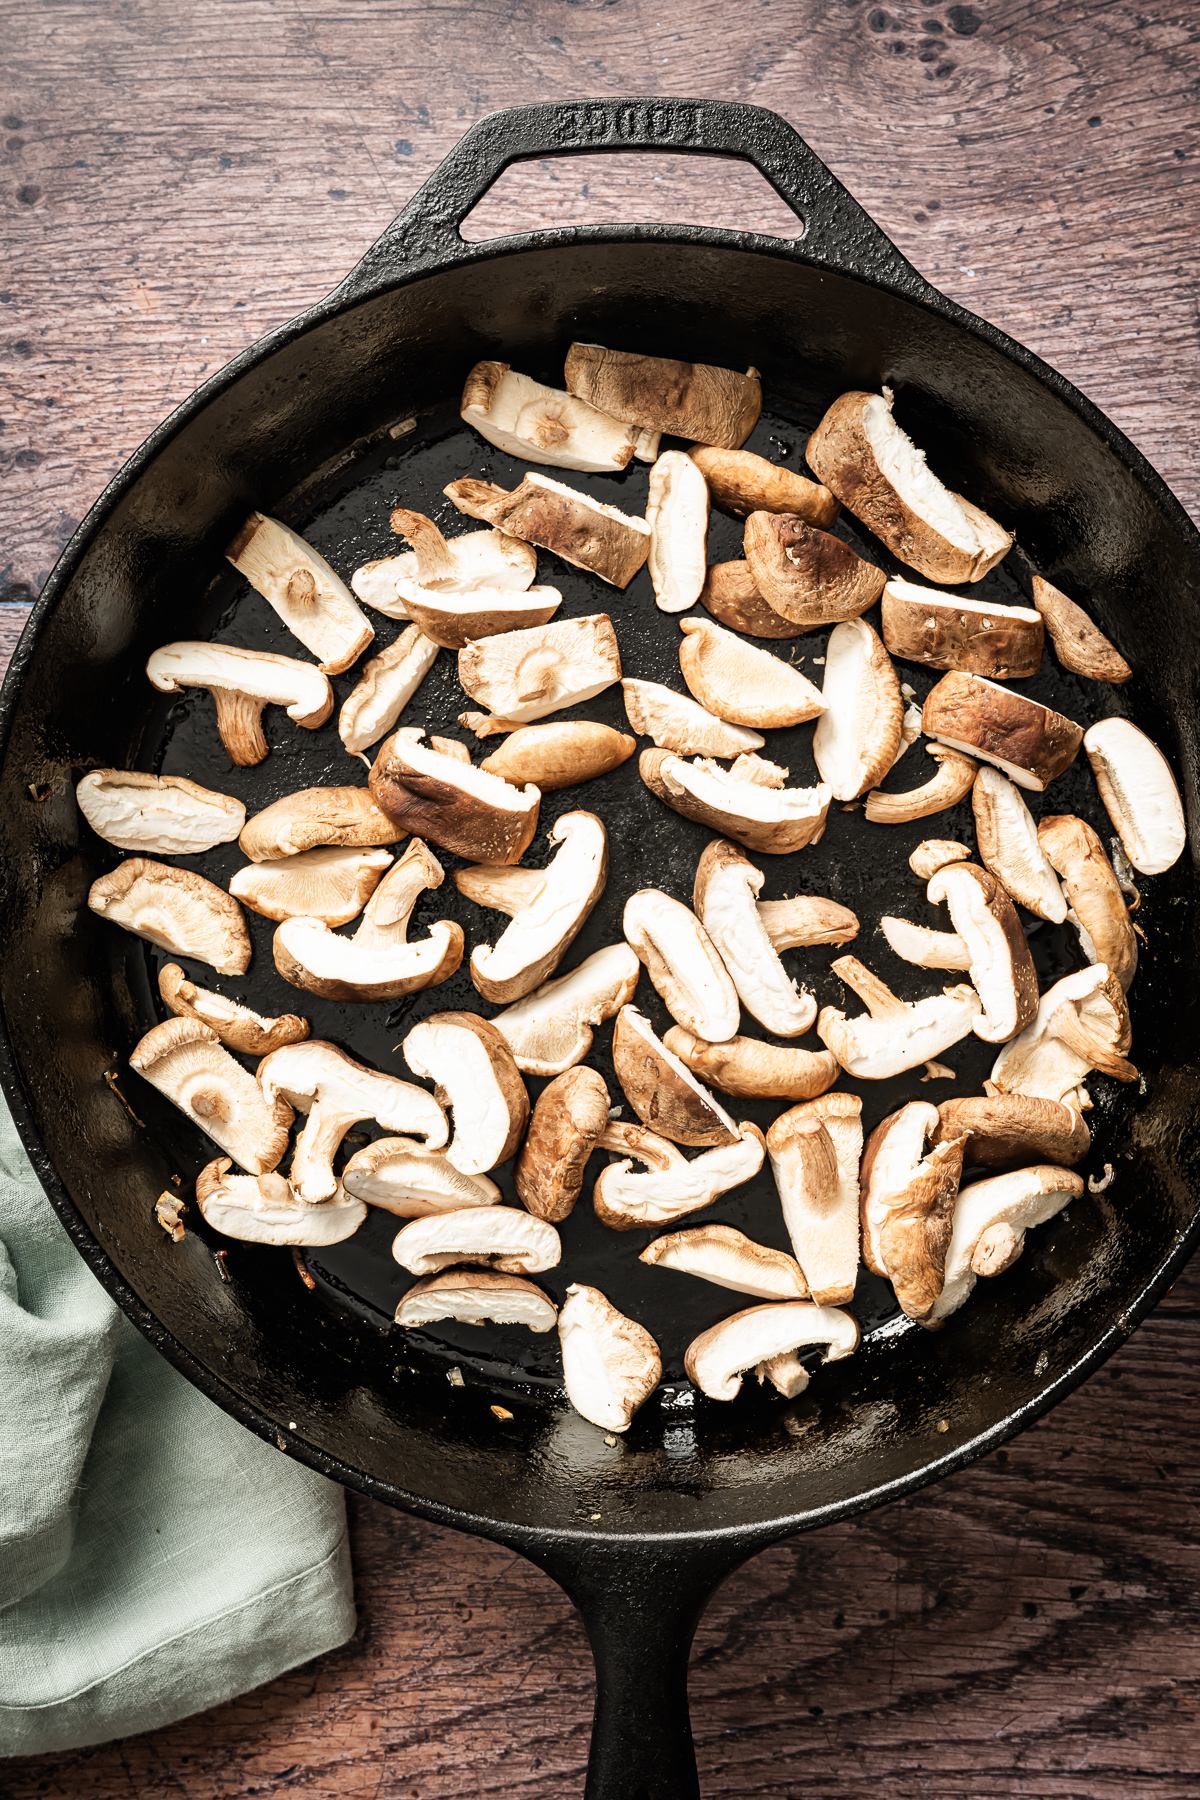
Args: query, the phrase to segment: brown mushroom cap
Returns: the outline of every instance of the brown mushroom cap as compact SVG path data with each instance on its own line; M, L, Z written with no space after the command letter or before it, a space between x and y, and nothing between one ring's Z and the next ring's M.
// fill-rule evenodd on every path
M733 1121L676 1056L662 1045L640 1011L626 1004L617 1015L612 1047L613 1067L623 1091L642 1122L675 1142L695 1146L733 1144L741 1136Z
M1042 619L1034 609L1000 605L953 595L899 579L891 579L883 589L881 631L886 646L893 655L934 668L969 671L995 680L1020 680L1036 674L1041 662L1044 634Z
M593 1205L599 1223L618 1231L636 1230L674 1221L711 1204L724 1193L751 1179L761 1167L766 1150L760 1128L743 1120L736 1143L719 1145L688 1161L665 1139L636 1126L609 1125L598 1140L598 1146L618 1153L623 1158L602 1170L593 1187ZM629 1157L647 1163L647 1172L632 1171Z
M656 1388L663 1369L656 1341L644 1328L618 1311L598 1289L575 1283L567 1287L567 1299L558 1317L565 1386L572 1405L583 1417L604 1430L621 1433L627 1430L634 1413Z
M471 645L458 654L458 680L470 696L489 707L507 726L535 721L554 711L585 702L622 678L620 655L611 620L607 614L596 614L500 635Z
M1090 958L1103 963L1127 992L1136 973L1138 949L1125 898L1099 837L1086 822L1071 815L1044 816L1037 827L1037 843L1061 879Z
M885 387L882 396L859 391L843 394L831 406L806 444L805 457L816 475L901 560L931 580L947 585L979 580L1010 550L1014 537L974 505L948 490L925 465L925 457L892 418L893 393Z
M1020 1166L1033 1160L1071 1167L1087 1154L1091 1141L1089 1128L1079 1112L1062 1102L1018 1094L989 1097L974 1096L944 1102L938 1107L939 1123L932 1135L933 1143L965 1137L963 1152L964 1165L977 1164L1000 1169Z
M613 417L707 445L730 449L739 449L754 428L761 411L761 382L755 373L741 375L724 368L614 350L595 344L571 343L563 370L567 389Z
M130 1065L238 1163L256 1176L274 1170L287 1149L288 1131L294 1116L291 1106L278 1096L265 1098L254 1078L222 1047L215 1032L196 1018L175 1017L155 1027L143 1036L129 1057Z
M1060 923L1066 918L1067 902L1053 869L1039 843L1037 827L1021 795L1020 789L998 770L987 765L979 767L971 793L980 859L1015 900L1049 922Z
M656 746L684 755L702 755L723 758L761 749L765 742L761 735L743 727L730 725L694 700L658 683L624 678L621 683L626 711L631 726L638 734L651 736Z
M783 468L749 451L697 445L690 454L706 479L714 505L742 519L755 512L796 515L814 527L827 531L842 510L836 498L828 489L789 469Z
M639 772L647 787L663 802L684 817L707 826L754 851L774 855L789 854L821 839L832 795L827 785L806 789L768 787L741 779L705 758L689 762L672 752L657 749L644 751L639 758Z
M1060 663L1071 672L1094 680L1117 684L1127 682L1132 676L1132 669L1107 638L1094 624L1084 610L1044 578L1034 575L1032 582L1034 606L1042 617Z
M400 1301L394 1319L398 1325L411 1329L448 1319L470 1324L521 1324L540 1334L552 1330L557 1322L557 1307L537 1286L518 1276L479 1269L446 1269L415 1282Z
M553 721L520 727L505 739L504 743L481 763L481 768L518 786L532 784L544 793L580 784L613 770L634 754L637 740L597 721Z
M802 635L809 627L785 618L771 607L761 593L747 562L740 560L710 565L698 600L725 627L755 638L784 639Z
M681 1026L672 1026L663 1037L663 1044L708 1085L737 1098L776 1098L796 1100L812 1098L831 1088L842 1072L836 1058L828 1051L816 1052L740 1036L716 1043L697 1037Z
M919 788L894 793L875 788L866 796L865 817L873 823L896 824L931 816L956 804L971 791L979 766L973 759L936 742L925 745L926 753L936 761L937 773Z
M239 836L239 847L252 862L275 862L324 846L363 847L390 845L407 833L377 807L366 787L317 787L286 795L251 818Z
M187 978L183 969L172 962L159 971L158 984L162 999L176 1016L198 1020L214 1031L223 1044L244 1055L262 1056L277 1048L307 1038L311 1032L308 1021L294 1015L267 1018L226 997L198 987Z
M924 1154L925 1140L939 1127L938 1111L928 1102L912 1102L882 1122L867 1141L861 1165L863 1256L870 1270L891 1280L905 1315L919 1320L927 1316L941 1293L954 1209L962 1169L964 1139L943 1139Z
M814 733L813 752L819 773L837 800L850 801L874 786L893 765L900 747L904 709L898 676L879 637L862 618L852 618L835 626L827 642L824 680L821 697L824 708Z
M748 516L744 533L744 550L748 568L763 599L778 613L809 631L862 615L879 599L886 579L884 571L866 561L841 539L812 525L796 514L757 510Z
M974 864L955 862L937 871L928 883L927 896L932 904L948 903L955 932L963 938L971 959L970 974L985 1010L973 1020L973 1032L987 1042L1003 1042L1017 1034L1037 1014L1038 982L1029 947L1011 899L995 876Z
M244 975L253 953L245 919L236 900L196 872L134 856L92 883L87 904L92 911L136 935L175 954L192 957L208 963L225 975Z
M510 1045L519 1069L526 1075L555 1076L581 1061L592 1047L593 1027L610 1018L634 996L641 968L634 951L623 942L598 950L566 974L546 983L496 1016L492 1022Z
M465 594L442 591L415 583L402 583L398 586L409 614L426 638L439 646L457 651L474 641L523 628L536 627L549 622L562 604L562 593L554 586L534 585L520 592L509 589L477 589Z
M786 1301L810 1298L808 1287L798 1263L785 1253L756 1243L734 1227L721 1224L708 1224L659 1237L642 1251L638 1260L646 1264L695 1275L715 1285L764 1300Z
M825 706L820 693L804 675L769 651L751 645L702 617L685 617L680 622L684 637L679 650L680 665L686 684L699 703L720 718L740 725L768 729L798 724L816 716Z
M506 1040L493 1025L474 1014L452 1011L429 1016L410 1029L401 1046L405 1060L414 1074L435 1080L435 1098L452 1112L455 1130L446 1154L454 1166L469 1174L484 1173L509 1160L518 1146L530 1116L529 1096Z
M931 690L924 703L921 728L953 749L995 764L1021 786L1040 793L1074 761L1084 737L1081 726L1031 699L972 674L952 670Z
M553 479L530 471L515 490L508 492L489 482L466 478L450 483L443 491L461 511L472 517L483 519L510 535L550 551L576 567L585 568L623 591L645 562L650 548L651 529L644 519L635 518Z
M81 812L97 835L121 850L157 855L198 853L235 838L245 822L245 809L240 801L178 776L159 777L138 770L93 769L77 783L76 798Z
M608 1126L610 1098L602 1077L594 1070L575 1066L551 1082L539 1096L514 1171L515 1188L526 1209L537 1217L556 1223L570 1215L581 1191L585 1167L599 1137Z
M515 864L525 852L535 833L541 796L535 787L519 789L463 760L422 744L423 728L411 727L399 730L381 746L369 777L371 796L400 835L407 831L454 853L478 861Z
M920 879L928 881L937 870L953 862L971 860L971 852L967 847L951 840L926 839L921 842L909 857L909 866Z

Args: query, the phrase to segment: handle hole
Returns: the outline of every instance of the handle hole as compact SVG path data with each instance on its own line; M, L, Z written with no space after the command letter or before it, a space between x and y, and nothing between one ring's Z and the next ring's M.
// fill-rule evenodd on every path
M466 241L476 243L521 232L590 224L667 223L752 231L793 241L804 235L804 223L756 169L739 159L642 151L552 157L509 165L462 222L459 230Z

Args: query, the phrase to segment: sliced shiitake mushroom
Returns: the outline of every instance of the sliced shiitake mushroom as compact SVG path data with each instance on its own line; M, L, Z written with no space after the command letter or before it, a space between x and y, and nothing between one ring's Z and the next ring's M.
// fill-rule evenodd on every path
M938 1111L929 1102L911 1102L884 1120L866 1142L861 1168L863 1258L872 1272L890 1279L904 1314L920 1321L928 1316L942 1290L954 1208L962 1170L964 1138L943 1139L925 1152L925 1143L939 1127Z
M1102 962L1059 979L1041 998L1036 1016L1027 1029L1003 1046L984 1089L990 1095L1024 1095L1064 1102L1082 1111L1092 1106L1083 1081L1093 1068L1125 1083L1137 1080L1137 1068L1127 1059L1131 1043L1131 1027L1123 988Z
M733 1121L679 1059L660 1042L642 1013L627 1003L618 1014L613 1037L613 1067L625 1095L644 1124L675 1142L695 1146L708 1146L737 1143L741 1134Z
M759 733L726 722L695 701L660 684L625 677L621 683L627 715L634 732L651 737L655 745L683 755L700 755L723 758L761 749L766 741Z
M1044 629L1041 614L1030 608L999 605L950 594L894 577L884 586L881 609L881 633L891 655L943 670L964 670L999 681L1023 680L1036 674L1042 659Z
M639 772L647 787L662 801L684 817L707 826L754 851L775 855L792 853L822 838L832 794L825 784L809 789L770 787L740 777L705 758L689 762L672 752L657 749L644 751L639 758Z
M633 950L624 942L597 950L567 974L547 983L494 1017L492 1022L507 1040L521 1073L539 1076L555 1076L583 1060L592 1046L593 1028L616 1014L634 995L641 967Z
M458 676L468 695L490 708L505 730L588 700L621 679L620 651L609 615L597 614L504 634L472 644L458 654Z
M608 873L608 836L602 821L592 812L578 811L560 815L547 836L558 849L545 870L514 869L487 865L455 871L455 886L468 898L506 912L512 920L494 945L477 945L471 956L471 980L486 1000L507 1005L530 993L553 973L604 891Z
M760 591L747 561L739 560L710 565L699 599L701 604L725 627L754 638L785 639L803 635L808 628L805 624L794 622L773 609Z
M238 1240L278 1246L323 1247L345 1241L366 1220L368 1210L362 1202L339 1191L321 1205L305 1205L295 1197L286 1178L274 1171L257 1176L232 1174L229 1157L216 1158L201 1171L196 1180L196 1200L202 1216L213 1229Z
M827 530L839 515L840 503L829 490L805 477L744 449L727 449L705 445L694 448L690 454L706 479L714 505L742 519L755 512L796 515L821 530Z
M464 385L460 409L462 419L496 447L523 461L593 473L613 473L625 468L637 451L641 431L602 413L586 401L566 392L552 389L498 361L484 359L471 369Z
M951 671L931 691L925 700L922 718L924 732L959 752L996 765L1020 786L1040 793L1074 761L1083 739L1083 729L1069 719L1026 696L969 673Z
M212 791L182 777L161 777L135 770L97 769L86 774L76 787L77 804L93 831L104 840L125 851L155 855L199 853L236 838L245 823L245 807L238 799Z
M626 588L649 555L651 530L644 519L634 517L549 477L529 471L517 489L510 492L488 482L466 477L448 484L443 491L462 513L487 521L512 536L552 552L574 566L589 570L620 589Z
M487 1269L446 1269L417 1281L402 1298L395 1313L395 1324L414 1330L445 1319L475 1325L490 1323L526 1325L534 1333L545 1333L555 1328L559 1312L552 1301L534 1284L518 1276Z
M367 787L316 787L285 795L249 820L239 836L239 848L253 863L278 862L324 846L360 848L393 844L407 833L377 807Z
M1138 947L1124 894L1098 836L1085 821L1070 815L1044 815L1037 828L1037 844L1060 877L1071 909L1067 916L1079 930L1082 946L1089 961L1103 963L1127 992L1137 969Z
M414 1074L434 1080L436 1097L453 1115L455 1133L446 1153L449 1160L467 1175L491 1171L514 1154L530 1117L529 1096L507 1042L495 1026L473 1014L454 1011L429 1016L410 1029L402 1044L404 1059Z
M933 1142L965 1136L964 1163L1003 1169L1036 1161L1071 1166L1083 1159L1090 1147L1090 1131L1080 1111L1062 1102L1023 1094L1000 1094L992 1097L974 1096L944 1102L938 1107L939 1125L933 1135Z
M228 891L251 910L277 922L292 918L316 919L331 927L344 924L357 916L373 894L394 859L386 849L329 846L270 861L250 863L232 876Z
M586 1164L609 1122L610 1096L602 1078L593 1068L573 1067L549 1083L539 1097L514 1168L516 1192L527 1210L537 1217L556 1223L569 1216L579 1198Z
M236 900L195 871L132 856L90 885L87 906L101 917L170 952L209 963L223 975L243 975L251 961L252 947L244 916Z
M867 1014L849 1020L841 1010L826 1006L817 1019L817 1033L849 1074L861 1079L884 1079L928 1062L972 1031L974 1020L983 1008L973 986L956 986L914 1002L902 1001L856 958L849 956L837 959L829 966L868 1007Z
M351 591L325 560L303 538L281 522L253 511L226 549L226 557L271 606L289 629L318 660L322 673L341 673L354 663L374 637L373 629L359 608Z
M971 792L980 859L1014 899L1041 918L1060 924L1067 916L1067 902L1053 868L1039 843L1037 827L1021 795L1020 789L997 769L986 765L979 767Z
M301 1041L311 1035L308 1021L294 1015L267 1018L224 996L198 987L189 980L179 965L172 963L161 968L158 978L159 991L164 1001L177 1017L198 1019L216 1033L221 1042L238 1053L250 1056L263 1056L284 1045Z
M807 631L861 616L879 599L886 579L885 572L858 555L844 540L807 522L802 516L759 510L748 517L744 533L744 549L747 565L760 595L774 611Z
M802 673L770 652L751 645L704 618L692 617L680 620L684 638L679 650L680 666L687 686L701 705L720 718L740 725L768 729L800 724L822 712L825 704L820 693Z
M830 1051L814 1052L739 1035L718 1043L702 1040L680 1026L673 1026L664 1034L663 1043L696 1075L709 1085L736 1098L808 1099L824 1092L834 1084L842 1070Z
M1085 611L1047 580L1035 574L1032 581L1034 606L1042 617L1060 663L1071 672L1094 680L1120 684L1132 679L1132 669L1107 638L1094 624Z
M576 1282L567 1287L567 1299L558 1317L565 1386L572 1405L586 1420L609 1432L622 1433L628 1428L634 1414L657 1386L663 1369L656 1340L644 1328L618 1311L598 1289Z
M733 1037L739 1022L740 1012L737 993L721 957L699 919L688 907L656 889L643 889L630 896L623 913L623 931L671 1015L681 1025L708 1040L720 1042Z
M732 1226L710 1223L656 1238L639 1256L640 1262L697 1276L715 1285L764 1300L786 1301L810 1298L808 1287L797 1261L785 1253L757 1243Z
M810 1029L818 1011L812 994L800 988L785 968L757 908L757 897L765 878L736 845L718 838L708 845L699 860L694 885L694 904L698 915L724 963L738 997L753 1017L775 1036L796 1037ZM711 1040L718 1034L701 1030L684 1018L678 1021ZM736 1013L731 1031L736 1030Z
M130 1066L217 1143L225 1153L253 1175L264 1175L275 1169L285 1152L294 1111L283 1096L265 1095L253 1078L221 1044L214 1030L197 1018L175 1017L155 1027L143 1036L129 1057Z
M409 1138L387 1137L368 1143L348 1160L342 1172L342 1184L347 1193L401 1218L423 1217L467 1207L499 1204L502 1199L500 1188L484 1174L461 1172L449 1159L444 1149L432 1149Z
M369 775L371 797L399 834L407 831L463 857L500 864L516 863L528 848L536 829L541 796L535 786L517 787L474 766L457 753L420 743L425 734L422 727L404 727L383 743Z
M709 496L706 481L694 462L682 451L672 450L659 456L650 472L646 519L652 530L648 566L658 608L666 613L679 613L696 604L705 582Z
M597 1146L616 1152L622 1159L603 1169L593 1188L593 1203L597 1218L604 1225L623 1232L674 1221L712 1203L724 1193L752 1178L761 1167L765 1153L762 1132L753 1123L742 1121L734 1144L721 1144L688 1161L667 1140L644 1128L613 1123L601 1134ZM645 1173L631 1169L631 1157L646 1164Z
M825 1344L824 1362L840 1360L852 1354L860 1339L859 1325L852 1315L833 1307L823 1307L804 1301L755 1306L733 1315L696 1337L685 1354L685 1367L690 1379L709 1399L729 1401L738 1397L744 1372L754 1369L761 1380L768 1379L787 1398L794 1398L804 1391L811 1377L794 1353L803 1346Z
M894 764L900 744L904 709L898 676L879 637L862 618L853 618L836 625L828 638L822 698L823 709L813 738L813 753L819 773L837 800L850 801L874 786Z
M504 743L481 763L480 768L519 786L531 783L544 793L580 784L611 771L632 756L637 748L635 739L608 726L593 721L579 720L527 725L514 730Z
M991 1277L1005 1272L1021 1256L1026 1231L1048 1221L1084 1191L1083 1179L1057 1166L1027 1167L970 1184L959 1192L954 1211L952 1233L946 1257L943 1288L930 1313L921 1322L935 1330L970 1297L977 1276Z
M522 1210L507 1206L466 1208L415 1219L398 1233L391 1248L394 1259L411 1273L423 1277L459 1263L477 1264L506 1274L528 1275L554 1268L561 1260L561 1242L556 1228Z
M755 370L743 376L729 369L609 349L600 345L574 342L567 352L564 375L567 390L616 418L707 445L739 449L756 424L761 410L761 381Z
M1103 801L1131 864L1144 875L1157 875L1174 866L1186 844L1186 828L1182 800L1169 764L1155 744L1130 720L1112 716L1091 726L1082 740Z
M146 673L153 686L162 692L177 693L191 686L209 690L216 705L218 733L231 761L238 766L254 766L266 758L269 749L260 718L267 703L282 706L296 725L313 730L324 723L333 709L334 695L327 676L315 666L290 657L213 642L179 641L156 649L147 662Z

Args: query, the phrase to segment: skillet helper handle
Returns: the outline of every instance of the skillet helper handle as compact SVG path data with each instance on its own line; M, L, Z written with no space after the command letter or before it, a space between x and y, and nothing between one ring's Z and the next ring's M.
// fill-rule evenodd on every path
M876 280L920 298L934 291L788 123L773 111L741 102L663 97L607 97L514 107L486 116L469 129L334 293L337 301L358 301L425 269L479 254L480 246L465 244L458 227L500 175L512 163L551 156L644 150L735 158L751 163L801 219L805 228L799 240L783 240L800 260ZM568 242L577 235L572 227L535 235Z
M587 1545L532 1556L565 1590L583 1617L596 1666L597 1692L584 1800L700 1800L688 1702L688 1660L694 1633L713 1590L755 1547L721 1541L679 1549L629 1540L599 1540Z

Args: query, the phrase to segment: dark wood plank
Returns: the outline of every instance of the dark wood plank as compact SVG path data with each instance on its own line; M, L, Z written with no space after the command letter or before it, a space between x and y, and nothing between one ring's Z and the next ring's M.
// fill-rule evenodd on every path
M101 485L158 420L238 349L336 283L475 116L509 103L599 92L663 92L744 97L785 113L930 279L1043 354L1110 412L1200 516L1196 447L1200 27L1185 7L1080 0L1045 10L1017 0L940 4L754 0L732 11L722 0L523 0L516 6L376 0L207 0L55 7L11 0L0 106L0 371L0 651L7 654L28 602ZM1196 1411L1200 1275L1190 1273L1106 1371L1010 1448L905 1504L773 1550L732 1579L716 1598L698 1640L693 1685L703 1783L711 1800L793 1796L959 1800L1182 1800L1200 1789ZM429 1800L581 1794L591 1696L590 1662L579 1621L545 1576L497 1548L353 1501L361 1628L351 1645L213 1713L119 1745L5 1765L3 1800L232 1800L287 1792L322 1800ZM615 157L513 170L486 200L470 231L634 216L790 228L785 211L751 172L684 158Z

